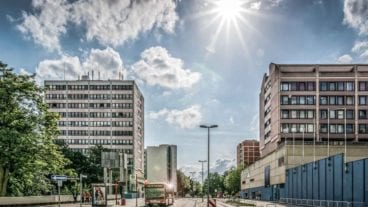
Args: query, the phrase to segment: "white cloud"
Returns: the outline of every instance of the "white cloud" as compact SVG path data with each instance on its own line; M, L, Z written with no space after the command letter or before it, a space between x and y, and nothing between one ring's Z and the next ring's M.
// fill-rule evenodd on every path
M346 54L345 54L341 56L337 59L338 64L339 63L344 64L351 63L352 61L352 57L350 55Z
M116 1L106 1L82 0L74 3L74 11L72 17L73 22L85 25L86 31L86 36L87 40L97 39L101 43L105 45L111 45L115 46L123 44L126 41L130 39L134 40L142 32L146 32L154 28L161 29L168 33L174 33L175 24L178 19L178 17L175 11L176 5L174 1L168 0L130 1L132 0Z
M261 3L261 1L257 2L252 2L250 5L250 9L259 10L261 6L262 1Z
M201 107L198 105L194 105L184 110L169 110L165 108L161 110L156 112L152 112L152 110L149 114L149 118L152 119L157 119L164 118L167 123L177 126L181 128L193 128L198 127L202 119Z
M153 29L161 30L167 33L174 33L175 25L178 17L175 11L176 5L174 1L170 0L165 0L133 1L129 0L115 1L105 1L83 0L69 2L66 0L32 0L32 6L34 9L34 13L29 13L23 12L23 20L17 27L25 36L30 38L36 43L51 51L57 50L60 51L60 37L66 33L69 25L82 25L85 32L85 38L89 41L96 39L102 45L116 46L121 45L127 41L136 39L142 33L148 32Z
M114 79L119 79L118 74L120 72L124 74L126 73L121 59L119 54L111 48L107 48L103 50L97 49L92 49L85 60L82 62L78 57L74 56L63 55L60 59L48 60L48 59L41 61L38 65L36 69L36 80L40 83L44 80L60 80L64 79L69 79L76 80L81 75L85 75L90 71L90 78L92 75L92 70L94 70L94 79L98 79L98 73L100 71L101 79L105 79L109 78Z
M159 85L159 86L171 89L186 88L190 88L201 79L201 74L184 68L184 64L182 60L177 58L172 57L165 48L159 47L152 47L145 50L141 55L141 60L140 60L132 65L132 70L138 77L146 82L150 85Z
M344 23L357 30L358 30L360 35L368 35L368 1L364 0L345 0L344 5L344 18L343 23Z
M28 14L25 12L23 12L23 22L16 27L28 38L30 38L37 44L38 44L51 51L57 50L60 51L61 50L59 39L62 34L66 33L66 26L68 19L69 14L70 6L66 0L33 0L32 5L36 12L36 14Z
M234 124L234 119L232 115L229 119L229 122L232 124Z
M27 70L23 68L20 68L19 74L21 75L25 75L29 76L33 74L31 73Z
M359 41L355 42L355 43L352 49L352 52L359 53L361 53L367 50L368 50L368 41Z

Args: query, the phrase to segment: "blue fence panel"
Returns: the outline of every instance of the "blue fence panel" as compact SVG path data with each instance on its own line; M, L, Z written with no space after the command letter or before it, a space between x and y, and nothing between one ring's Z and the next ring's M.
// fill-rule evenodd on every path
M303 167L299 166L297 168L296 178L297 176L297 198L301 198L302 196L302 168Z
M307 199L313 199L313 165L314 165L313 163L309 163L308 165L307 163L307 174L306 172L307 176Z
M292 171L291 175L292 173L292 198L298 198L298 194L296 193L298 193L297 186L298 188L297 181L297 168L293 168Z
M306 165L302 165L304 166L301 166L301 182L302 180L301 185L301 197L302 199L306 199L307 197L307 172Z
M366 183L362 182L364 181L364 160L359 160L349 163L349 165L353 164L353 201L356 202L364 202L364 190L365 192L364 185Z
M345 171L344 169L343 174L343 200L345 201L352 202L353 192L353 168L351 164L349 165L347 165L347 170Z
M344 166L343 159L343 155L341 154L342 155L337 155L333 157L334 159L333 169L334 185L334 200L339 201L343 200L343 181L343 170Z
M364 178L365 182L365 202L368 203L368 159L365 159L365 165L364 170L365 180Z
M333 173L334 167L334 156L327 158L326 165L326 181L325 179L326 185L326 200L334 200L334 171Z
M314 163L313 170L313 199L315 200L319 200L319 191L320 193L319 188L319 169L320 169L318 165L319 162L318 161Z
M326 200L326 159L323 159L318 162L319 174L319 199L322 200Z

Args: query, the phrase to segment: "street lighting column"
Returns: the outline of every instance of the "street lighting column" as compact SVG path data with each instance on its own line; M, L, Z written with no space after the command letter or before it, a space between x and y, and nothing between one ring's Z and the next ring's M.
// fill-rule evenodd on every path
M210 171L210 129L212 128L216 128L219 126L217 125L209 125L211 126L204 125L200 125L200 128L207 128L208 130L208 156L207 161L208 159L207 166L207 177L208 181L207 196L207 207L209 207L209 201L210 185L209 175Z

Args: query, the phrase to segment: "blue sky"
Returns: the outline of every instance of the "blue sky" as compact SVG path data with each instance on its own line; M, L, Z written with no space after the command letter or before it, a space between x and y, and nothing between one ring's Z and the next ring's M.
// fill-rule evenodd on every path
M65 68L67 79L75 79L93 69L100 72L103 78L113 78L120 72L124 74L126 79L136 79L145 97L145 145L172 144L178 145L178 165L185 170L199 170L198 159L206 159L206 131L197 127L203 123L218 124L220 128L213 130L211 151L212 165L230 166L236 157L236 144L245 139L258 138L258 94L262 76L268 69L269 62L280 63L366 63L368 58L368 1L362 0L183 0L118 1L66 0L39 0L27 1L1 0L0 5L0 60L23 73L37 73L37 81L63 78ZM232 3L230 11L224 9L226 1Z

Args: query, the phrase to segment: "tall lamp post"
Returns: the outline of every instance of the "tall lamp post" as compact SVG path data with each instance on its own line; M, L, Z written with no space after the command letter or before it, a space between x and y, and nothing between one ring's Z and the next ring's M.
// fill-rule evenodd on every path
M206 161L207 163L207 160L199 160L200 164L201 162L202 168L201 174L202 184L202 191L201 195L202 199L202 203L204 201L203 198L204 200L203 195L203 184L204 186L203 177L203 165Z
M206 128L208 131L208 154L207 161L208 159L207 166L207 177L208 181L207 192L207 207L209 207L209 201L210 185L209 175L210 171L210 129L212 128L216 128L219 126L217 125L200 125L200 128Z

